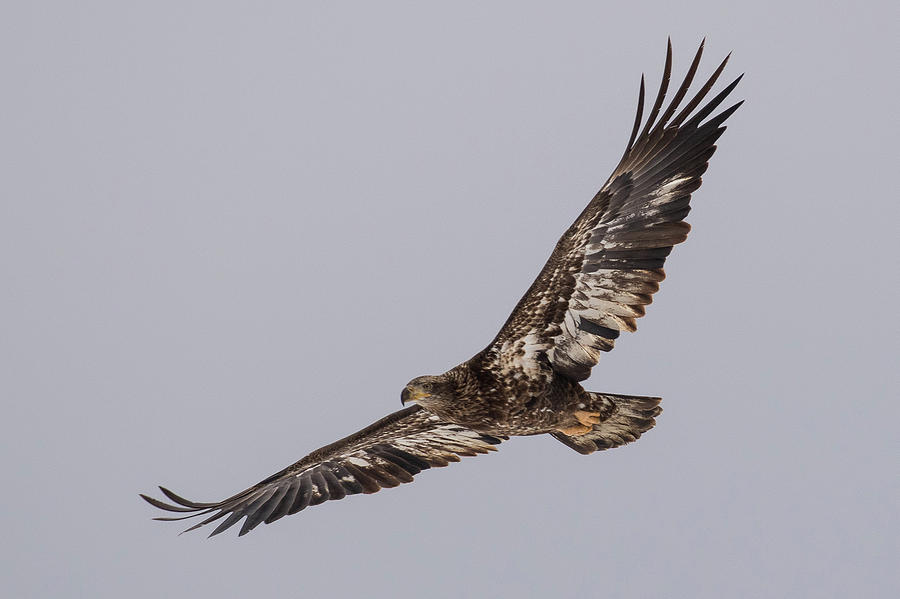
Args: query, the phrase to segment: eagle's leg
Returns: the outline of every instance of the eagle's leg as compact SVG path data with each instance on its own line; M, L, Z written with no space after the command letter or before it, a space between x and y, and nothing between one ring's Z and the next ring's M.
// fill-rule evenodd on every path
M585 434L593 430L593 426L603 421L603 414L600 412L593 412L582 410L577 410L572 414L577 422L567 427L556 429L560 432L568 436L577 436Z

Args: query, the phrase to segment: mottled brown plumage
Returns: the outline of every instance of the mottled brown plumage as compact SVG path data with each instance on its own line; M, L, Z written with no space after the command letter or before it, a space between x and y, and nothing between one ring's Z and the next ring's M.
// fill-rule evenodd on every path
M697 70L703 49L701 44L684 80L666 109L662 110L670 78L672 54L669 43L662 83L647 120L643 121L644 83L641 79L637 114L625 153L611 176L559 241L546 264L489 346L466 362L440 375L414 378L403 391L400 400L418 404L394 413L347 438L315 451L293 465L229 499L212 503L191 502L161 487L172 504L141 495L155 507L186 515L162 520L208 516L189 530L224 518L211 534L219 533L246 517L239 534L326 500L357 493L370 493L408 481L422 470L486 452L510 436L549 433L573 449L586 454L631 442L654 425L660 398L594 393L580 387L603 352L610 351L621 331L633 331L664 277L663 265L673 246L685 240L690 227L684 221L692 192L698 189L724 122L741 103L708 118L738 84L740 76L698 110L726 65L727 57L690 101L678 111Z

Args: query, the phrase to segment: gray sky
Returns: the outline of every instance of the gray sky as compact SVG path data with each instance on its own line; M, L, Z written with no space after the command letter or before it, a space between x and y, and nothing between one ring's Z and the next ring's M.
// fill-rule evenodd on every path
M896 147L896 8L815 2L677 3L429 3L222 3L21 2L0 8L0 169L0 263L3 510L0 579L8 597L311 596L429 596L792 597L884 597L897 588L897 236ZM561 235L611 171L627 142L641 71L657 86L669 34L679 77L703 35L709 36L702 75L734 49L726 78L748 72L734 98L748 101L733 118L693 203L691 238L668 260L666 281L639 327L595 368L588 390L664 396L659 426L633 446L583 457L550 438L516 439L496 454L421 474L413 485L312 508L238 540L232 532L213 539L150 520L155 511L136 497L161 482L197 501L221 499L399 407L399 390L414 375L441 372L477 352L492 338Z

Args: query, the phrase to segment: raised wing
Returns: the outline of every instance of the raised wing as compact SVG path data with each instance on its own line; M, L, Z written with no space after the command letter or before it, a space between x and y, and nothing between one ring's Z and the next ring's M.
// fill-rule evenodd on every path
M721 124L742 104L738 103L705 121L739 83L741 76L697 110L727 64L727 57L685 107L675 115L697 71L703 49L702 42L684 80L666 109L660 114L671 76L672 48L669 42L661 87L643 129L644 81L642 76L635 124L624 155L612 175L557 244L542 271L516 307L485 355L495 355L504 368L514 368L532 374L548 361L553 370L577 381L586 379L602 352L611 350L621 331L636 331L635 319L642 316L664 277L663 265L674 245L685 240L690 228L683 220L688 213L691 193L699 188L717 139L726 128Z
M348 437L313 452L294 464L230 498L214 503L201 503L190 501L160 486L160 490L175 504L170 504L142 494L142 498L154 506L167 511L188 514L180 517L160 517L156 520L181 520L198 516L210 516L185 531L186 532L224 518L209 536L219 534L246 516L238 536L244 535L263 522L267 524L310 506L358 493L373 493L383 488L411 482L415 474L432 467L441 467L460 460L460 456L472 456L493 450L504 438L487 435L445 421L415 405L392 414Z

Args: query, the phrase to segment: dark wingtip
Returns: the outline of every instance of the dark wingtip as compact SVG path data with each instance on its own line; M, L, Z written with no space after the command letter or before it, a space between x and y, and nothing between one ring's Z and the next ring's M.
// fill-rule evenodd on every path
M153 506L159 509L172 512L191 512L198 511L194 508L181 506L171 505L147 495L143 494L139 494L140 497Z
M743 77L743 73L735 79L693 116L684 126L691 127L697 126L713 112L737 86ZM739 105L739 104L726 111L729 116ZM714 121L722 115L718 115ZM722 120L727 117L726 115Z
M668 107L659 119L658 123L651 133L651 135L656 134L661 130L665 128L669 120L675 112L683 99L692 83L702 58L704 49L705 37L697 50L681 85L670 102Z
M203 503L190 501L182 497L165 487L159 486L160 491L171 500L180 505L190 508L199 509L204 509L218 505L215 503Z
M729 53L716 69L699 91L693 97L677 116L671 121L670 125L674 127L680 127L693 111L697 107L714 85L723 71L729 60L731 54ZM720 102L728 92L721 94L708 104L713 104L718 100ZM690 120L695 124L699 122L695 117ZM708 110L714 110L714 106ZM710 106L708 105L704 110Z
M667 50L663 73L658 92L644 127L638 137L641 138L645 137L654 125L665 98L670 80L671 76L673 55L671 41L670 39L667 45Z
M716 127L723 122L735 112L744 102L744 100L741 100L725 110L714 118L711 122L716 122Z
M628 155L631 150L640 128L645 100L645 77L642 72L640 82L638 104L635 119L632 130L623 158Z
M179 536L197 529L204 525L205 525L206 521L202 521L202 522L196 524L191 526L192 527L187 528L179 533L178 532ZM208 536L212 536L212 533L211 535Z

